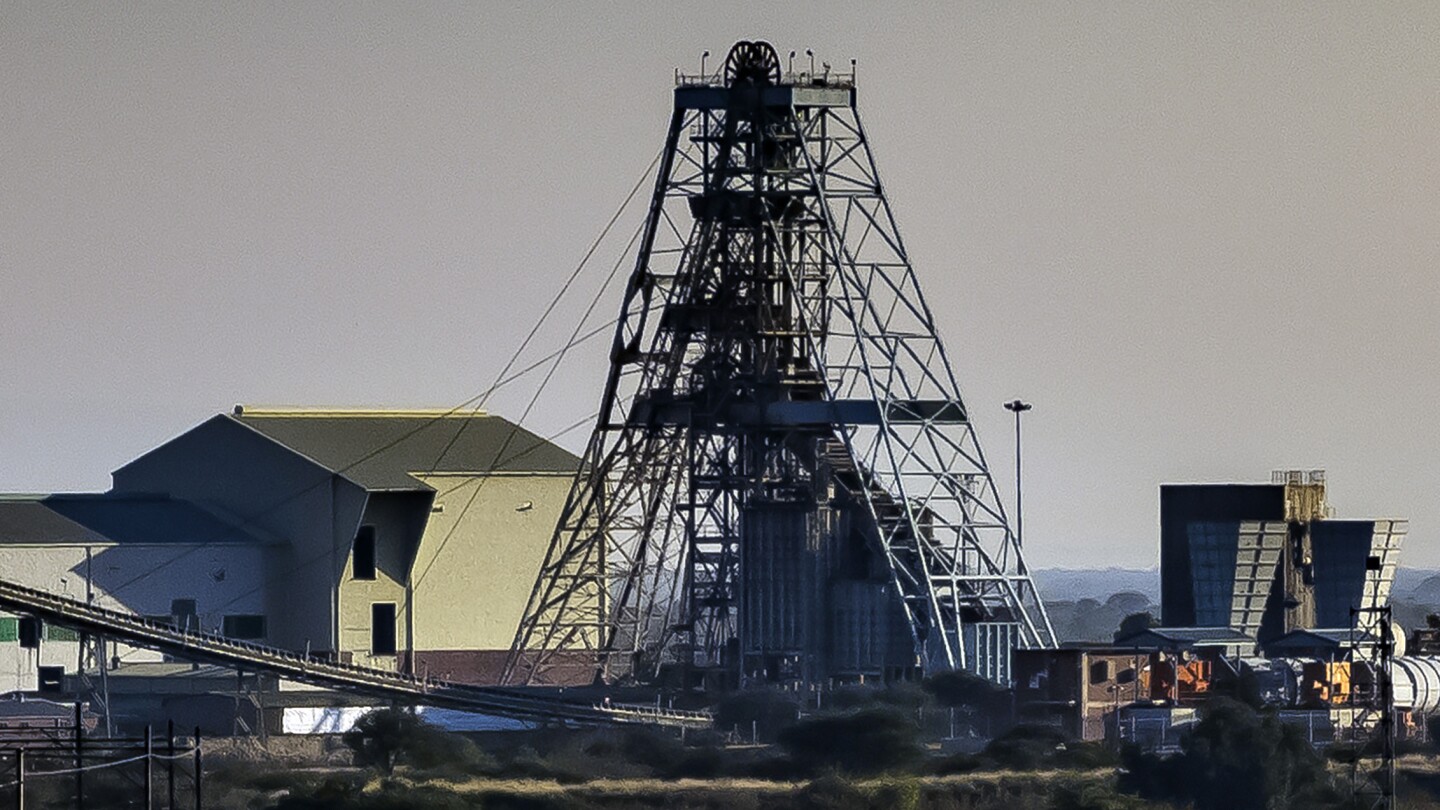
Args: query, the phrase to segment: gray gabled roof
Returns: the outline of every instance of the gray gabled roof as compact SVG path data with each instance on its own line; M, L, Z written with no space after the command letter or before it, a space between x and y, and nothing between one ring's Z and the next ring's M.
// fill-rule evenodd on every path
M190 503L156 495L58 494L54 495L14 495L0 497L0 543L27 544L75 544L233 543L248 544L263 541Z
M1347 647L1353 642L1374 644L1376 640L1372 634L1366 631L1354 632L1349 628L1300 628L1289 632L1269 642L1265 647L1313 647L1318 646Z
M1116 644L1125 646L1154 645L1181 647L1208 646L1228 646L1255 642L1248 635L1236 629L1225 627L1157 627L1144 630L1116 640Z
M569 451L501 417L473 411L409 411L285 410L255 409L238 406L230 418L370 490L428 490L414 475L432 473L574 473L581 461Z

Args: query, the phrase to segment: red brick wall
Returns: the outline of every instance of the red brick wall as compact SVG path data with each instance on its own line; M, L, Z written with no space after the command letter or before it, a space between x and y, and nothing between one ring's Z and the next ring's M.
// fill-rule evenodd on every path
M415 651L413 671L409 669L406 653L401 653L399 664L401 671L411 671L418 676L425 676L448 681L477 685L499 685L508 655L508 650ZM547 671L544 685L558 685L571 686L588 685L593 681L594 671L593 656L587 653L556 654L551 667ZM517 673L516 681L524 682L524 673Z

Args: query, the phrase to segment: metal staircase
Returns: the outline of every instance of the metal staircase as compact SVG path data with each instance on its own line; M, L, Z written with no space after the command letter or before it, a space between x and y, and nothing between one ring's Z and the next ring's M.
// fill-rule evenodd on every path
M580 725L641 724L697 728L711 726L710 713L664 709L653 705L599 704L582 703L511 689L473 686L341 663L151 621L139 615L116 611L0 580L0 609L31 616L96 636L103 636L189 660L260 673L323 688L345 691L411 705L424 705L538 721Z

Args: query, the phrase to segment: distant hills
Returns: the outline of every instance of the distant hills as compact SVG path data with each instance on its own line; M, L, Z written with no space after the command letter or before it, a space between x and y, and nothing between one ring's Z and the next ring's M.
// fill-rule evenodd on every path
M1146 595L1151 601L1158 603L1160 596L1160 577L1158 569L1132 569L1111 567L1102 569L1036 569L1031 572L1041 596L1048 601L1077 601L1081 599L1092 599L1103 602L1111 595L1123 592L1134 592Z
M1158 604L1160 596L1160 577L1158 568L1138 569L1112 567L1099 569L1076 569L1054 568L1033 570L1032 574L1041 593L1046 600L1077 601L1081 599L1094 599L1104 602L1110 595L1122 592L1133 592L1143 594ZM1397 572L1394 593L1395 597L1440 606L1440 570L1401 567Z
M1108 641L1124 615L1147 610L1159 618L1160 577L1158 569L1112 568L1098 569L1038 569L1031 572L1045 601L1056 632L1062 641ZM1397 571L1392 597L1395 619L1403 628L1413 628L1423 624L1428 613L1440 613L1440 569L1402 568Z

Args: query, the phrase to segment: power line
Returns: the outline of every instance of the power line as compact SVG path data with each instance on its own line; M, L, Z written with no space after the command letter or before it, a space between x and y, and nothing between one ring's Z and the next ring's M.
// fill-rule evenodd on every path
M498 374L497 380L505 376L527 348L581 273L637 194L664 154L663 149L658 152L637 180L597 237L591 244L577 265ZM428 472L433 474L449 451L461 437L470 424L469 420L464 420L455 433L440 451ZM476 403L472 416L482 410L489 398L488 393ZM608 277L595 297L601 296L611 281ZM515 424L512 434L524 420L522 416Z
M548 362L562 355L569 349L589 341L607 330L617 322L618 318L599 326L570 343L502 379L498 380L488 388L447 411L429 418L425 422L354 461L334 471L333 475L339 475L416 435L437 422L462 410L482 397L486 396L542 367ZM107 593L113 595L153 575L159 570L192 554L214 545L213 541L193 545L171 558L157 564L142 573L111 588L105 589ZM328 477L279 500L235 524L236 528L243 530L254 526L261 517L329 482ZM500 466L498 461L492 468ZM528 449L533 450L540 444Z
M340 475L399 445L442 420L474 406L469 416L474 417L497 390L551 361L563 359L569 349L602 333L617 322L616 318L584 334L573 334L564 346L516 372L511 372L518 360L571 287L642 187L664 151L656 154L573 270L489 387L449 409L426 420L419 425L378 446L351 462L333 471L332 475ZM295 491L248 516L242 516L236 528L246 530L256 526L259 520L319 487L330 483L327 477ZM161 569L213 544L208 541L192 547L130 579L106 591L115 594L149 577ZM455 433L438 454L428 473L433 475L449 451L459 439L472 420L464 419ZM614 274L613 269L586 310L586 318L593 309L595 303L609 285ZM523 418L512 424L506 445L519 429ZM621 259L634 241L633 235ZM496 462L487 473L500 465ZM285 575L293 572L293 566Z
M619 318L612 319L588 332L582 331L643 231L643 223L633 233L600 287L592 297L576 327L560 349L533 363L520 372L504 379L513 379L548 362L550 366L520 417L513 422L489 469L478 472L488 474L593 421L599 412L576 422L509 457L501 458L515 438L570 349L615 325ZM489 478L482 476L461 509L424 570L410 581L408 590L411 594L424 580L457 530ZM333 550L326 550L280 572L279 577L288 577L329 555ZM235 596L214 608L218 611L271 583L268 582ZM607 232L618 219L623 208L633 199L641 183L637 183L622 205L606 226ZM586 254L581 264L566 282L567 290L581 268L593 256L598 240ZM467 485L462 483L436 493L437 500ZM542 322L553 310L560 296L556 296L541 317ZM434 474L450 445L446 446L429 473ZM522 343L522 349L534 336L541 325L537 324ZM503 383L498 380L480 397L487 397ZM507 370L512 367L519 355L518 350L506 365ZM412 596L407 594L404 604L408 610L411 606ZM460 437L458 432L451 440L451 446ZM654 166L653 161L646 171L647 175ZM478 397L467 401L474 402Z
M593 298L567 342L573 342L580 332L603 296L605 290L615 278L629 253L643 231L643 222L636 230L612 268L601 288ZM419 575L411 580L411 588L418 587L433 567L440 554L458 529L464 516L475 501L489 478L481 479L465 503L455 521L437 548L431 561ZM556 357L519 418L513 424L511 431L497 454L505 452L518 430L520 425L525 422L565 357L563 349Z
M261 584L238 594L226 601L215 606L214 610L221 610L269 585L275 585L274 579L282 580L302 571L306 567L325 558L332 552L329 548L320 553L306 559L280 572L277 576L263 580ZM492 465L492 469L522 458L535 450L552 443L557 438L593 421L597 414L592 414L557 432L541 438L513 455L504 458ZM437 493L436 499L459 488L458 486L446 491Z

